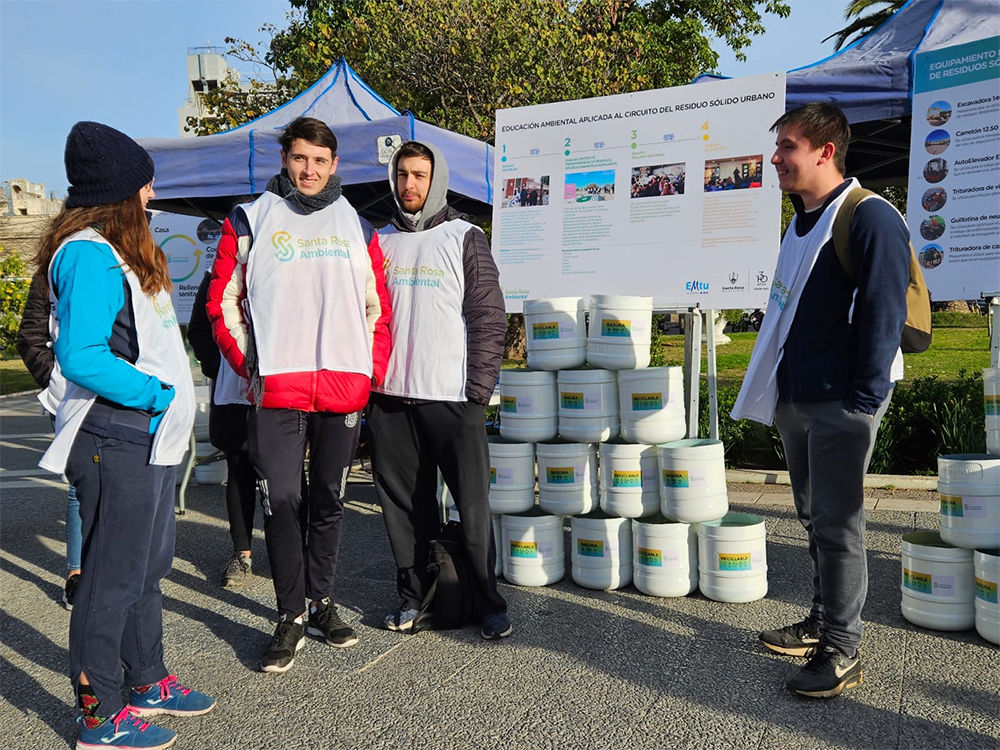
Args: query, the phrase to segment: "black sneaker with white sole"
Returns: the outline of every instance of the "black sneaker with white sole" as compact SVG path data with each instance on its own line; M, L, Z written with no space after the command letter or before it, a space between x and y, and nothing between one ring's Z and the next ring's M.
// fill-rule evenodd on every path
M307 627L307 632L311 635L323 638L329 645L340 648L346 648L357 644L359 639L355 631L340 618L335 604L331 602L329 598L324 598L310 608Z
M305 644L304 632L305 628L304 623L298 623L285 614L278 623L270 644L261 659L261 670L267 672L282 673L290 669L294 662L295 655Z
M816 653L819 642L820 629L818 619L810 615L800 622L777 629L764 631L759 634L759 639L767 648L778 653L792 656L809 657Z
M833 646L823 644L805 665L789 678L786 684L789 689L803 696L819 698L828 698L838 696L844 691L861 685L863 680L863 671L859 653L850 658Z

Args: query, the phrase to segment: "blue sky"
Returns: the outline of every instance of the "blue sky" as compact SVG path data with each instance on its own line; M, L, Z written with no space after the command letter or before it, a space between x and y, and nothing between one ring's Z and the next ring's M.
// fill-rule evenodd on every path
M66 134L76 121L87 119L105 122L135 137L177 137L177 109L183 105L187 90L185 59L188 46L224 45L224 37L235 36L255 43L266 37L257 30L267 22L283 28L289 5L283 0L0 0L0 180L22 178L43 183L62 198L66 187L62 156ZM847 0L791 0L792 12L790 19L766 18L767 34L756 39L748 52L748 63L739 64L721 43L715 46L720 55L719 73L740 76L791 69L817 61L832 52L832 43L820 44L823 38L843 25L842 12ZM245 76L254 72L242 66Z

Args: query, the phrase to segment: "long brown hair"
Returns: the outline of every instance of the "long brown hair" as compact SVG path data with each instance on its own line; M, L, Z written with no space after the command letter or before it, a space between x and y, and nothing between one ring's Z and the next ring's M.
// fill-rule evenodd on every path
M168 291L172 288L166 256L153 240L140 196L136 194L118 203L89 207L65 208L55 217L42 237L35 259L37 266L36 274L47 281L48 270L55 253L63 242L75 233L92 227L113 246L128 268L134 272L139 281L143 292L151 296L162 290Z

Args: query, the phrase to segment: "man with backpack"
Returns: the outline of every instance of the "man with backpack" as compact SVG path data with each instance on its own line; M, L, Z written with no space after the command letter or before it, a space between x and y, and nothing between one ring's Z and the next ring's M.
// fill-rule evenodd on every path
M432 543L441 533L441 513L436 500L438 470L454 497L460 515L461 539L455 566L467 568L473 616L486 640L500 639L513 632L504 601L497 588L492 520L488 501L489 460L485 427L485 407L492 394L502 361L506 327L505 306L497 268L484 233L447 204L448 168L442 153L433 146L409 140L394 155L389 166L389 180L397 207L391 224L380 232L386 265L386 284L394 313L389 328L394 343L383 384L373 389L368 420L374 481L395 560L400 606L383 619L386 629L409 632L419 628L418 612L432 605L437 584L427 572Z
M912 254L906 225L896 208L876 195L855 193L857 180L843 178L850 132L846 117L837 106L813 102L783 115L771 128L777 132L777 148L771 160L777 171L779 187L790 195L797 214L783 237L764 321L732 417L776 424L784 447L797 514L808 535L814 591L810 613L801 622L761 633L760 640L772 651L811 659L786 682L791 691L811 697L832 697L861 684L863 676L859 650L862 634L861 614L868 587L863 483L879 425L889 403L893 386L904 374L900 344L907 316ZM854 208L845 249L838 253L835 240L838 214Z

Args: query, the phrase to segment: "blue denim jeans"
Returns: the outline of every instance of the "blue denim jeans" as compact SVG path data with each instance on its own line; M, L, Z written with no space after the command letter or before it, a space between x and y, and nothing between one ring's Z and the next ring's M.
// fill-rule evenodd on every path
M152 436L111 424L101 425L85 422L74 442L66 468L67 478L77 488L83 532L82 571L71 616L69 641L70 677L76 689L81 672L85 673L100 704L99 716L111 716L122 708L122 687L150 684L168 676L163 661L161 579L171 571L175 536L174 502L175 467L148 465Z

